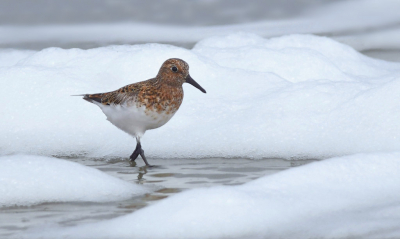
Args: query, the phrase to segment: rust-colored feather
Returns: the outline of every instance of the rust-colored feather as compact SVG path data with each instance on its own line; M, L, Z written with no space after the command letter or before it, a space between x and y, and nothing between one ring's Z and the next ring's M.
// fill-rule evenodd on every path
M129 106L135 105L137 107L145 106L147 110L156 111L158 112L167 111L166 113L172 113L177 111L182 103L183 95L183 90L181 85L176 85L172 86L164 83L158 77L149 80L128 85L114 91L105 93L89 94L85 95L84 99L91 102L95 101L104 105L113 105L125 104Z
M168 114L177 112L183 100L183 92L182 85L189 77L189 67L187 63L179 59L173 58L164 62L155 78L125 86L117 90L105 93L89 94L84 95L84 99L92 103L100 103L103 105L121 105L141 107L145 106L146 110L153 111L160 113L163 112ZM205 91L200 87L204 93Z

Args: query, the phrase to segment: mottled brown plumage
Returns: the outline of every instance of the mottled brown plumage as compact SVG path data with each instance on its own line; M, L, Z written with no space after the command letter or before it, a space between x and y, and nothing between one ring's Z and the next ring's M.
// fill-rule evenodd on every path
M175 57L164 62L155 78L125 86L115 91L105 93L89 94L84 95L84 99L99 106L107 117L109 121L122 130L136 137L137 141L137 147L131 156L131 160L135 160L139 154L141 155L147 165L148 165L140 144L140 137L144 134L146 130L157 128L165 124L175 113L179 108L183 99L183 91L182 84L186 82L191 84L206 94L206 91L190 77L188 64L184 61Z
M125 86L117 90L111 92L85 95L85 99L89 100L93 100L103 104L103 105L120 104L125 104L129 105L134 104L138 107L145 106L147 110L159 112L174 113L179 109L183 99L183 93L182 84L186 81L185 79L189 74L188 70L189 70L187 63L179 59L168 59L162 66L158 74L155 78ZM173 72L170 68L177 67L177 72Z

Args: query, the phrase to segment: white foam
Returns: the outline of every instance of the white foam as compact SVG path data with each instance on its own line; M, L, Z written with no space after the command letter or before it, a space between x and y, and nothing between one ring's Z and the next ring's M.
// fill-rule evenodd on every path
M0 67L14 66L14 65L18 64L18 61L22 59L26 58L34 54L35 52L36 51L26 50L22 50L4 49L0 49Z
M360 54L351 48L327 38L308 35L293 35L269 39L264 39L256 35L242 33L210 38L200 42L191 50L166 45L152 44L129 46L112 46L87 50L50 48L31 54L12 66L0 67L0 79L4 83L0 90L0 102L7 102L1 106L0 144L1 154L22 153L46 155L85 155L89 157L128 157L135 148L135 140L109 123L99 108L77 97L69 96L74 94L107 92L128 84L154 77L165 60L172 57L182 58L189 63L191 76L208 91L206 95L188 84L184 84L185 96L182 106L171 120L161 128L147 131L142 140L142 145L148 157L169 158L236 157L259 158L277 157L286 158L321 158L363 152L392 151L400 150L400 104L400 64L371 59Z
M84 166L80 164L60 159L36 156L19 155L0 157L0 207L9 206L27 206L40 203L51 202L74 202L79 201L102 202L128 199L134 196L146 193L147 191L144 187L126 182L122 180L108 175L96 169Z
M41 228L40 231L33 230L26 234L29 238L35 237L46 238L59 237L82 238L354 238L400 238L400 206L399 202L400 182L400 153L388 153L386 154L363 154L330 159L291 169L238 186L223 186L190 190L168 198L131 214L110 220L68 228Z

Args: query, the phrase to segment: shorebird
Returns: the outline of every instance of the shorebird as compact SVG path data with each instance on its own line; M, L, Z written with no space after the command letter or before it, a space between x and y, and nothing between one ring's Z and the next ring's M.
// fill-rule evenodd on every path
M207 93L197 82L193 80L189 74L189 66L184 60L173 58L165 61L162 65L156 77L148 80L128 85L114 91L104 93L88 94L83 94L83 99L100 107L100 108L107 117L107 120L120 129L136 138L136 147L129 159L133 162L140 155L147 166L150 166L144 154L140 141L146 130L154 129L162 126L168 122L178 110L183 100L183 83L189 83L204 93Z

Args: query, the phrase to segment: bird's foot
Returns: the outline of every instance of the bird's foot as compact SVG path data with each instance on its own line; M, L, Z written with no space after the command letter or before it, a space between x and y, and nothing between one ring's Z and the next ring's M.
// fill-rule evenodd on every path
M150 167L154 167L148 163L144 154L144 150L142 149L141 148L140 154L142 158L146 165L146 166Z
M132 162L136 160L139 155L141 156L146 165L146 166L151 167L153 166L148 163L146 158L144 154L144 150L142 149L140 144L137 144L137 145L134 151L130 157L130 161Z
M128 161L130 167L136 167L137 165L138 164L134 161Z

